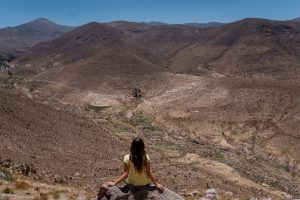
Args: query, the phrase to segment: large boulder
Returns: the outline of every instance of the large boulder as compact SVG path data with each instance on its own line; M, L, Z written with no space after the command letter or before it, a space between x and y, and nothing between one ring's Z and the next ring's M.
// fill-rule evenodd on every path
M172 191L166 188L165 188L163 192L160 192L156 187L151 185L147 186L142 186L136 187L129 185L117 186L109 187L105 184L101 186L98 196L97 200L149 200L147 199L156 200L184 200L184 198Z

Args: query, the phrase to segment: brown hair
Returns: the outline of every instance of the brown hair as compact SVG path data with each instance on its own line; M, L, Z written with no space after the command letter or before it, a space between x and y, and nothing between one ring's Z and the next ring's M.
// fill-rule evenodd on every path
M130 158L133 163L136 170L140 173L143 171L144 165L145 167L147 162L146 160L146 156L145 147L144 143L142 139L138 137L136 137L132 142L130 150L131 151Z

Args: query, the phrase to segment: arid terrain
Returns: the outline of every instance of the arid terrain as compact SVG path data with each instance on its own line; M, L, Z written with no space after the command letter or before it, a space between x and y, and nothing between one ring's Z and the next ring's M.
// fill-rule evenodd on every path
M24 24L14 27L8 27L0 29L0 60L7 60L9 61L13 59L18 55L25 52L29 48L41 42L47 41L55 38L60 36L65 33L75 28L74 27L59 25L52 22L47 19L43 18L39 18L28 23Z
M287 199L300 198L300 61L300 24L299 20L285 21L275 21L260 19L246 19L232 23L209 27L200 27L188 25L178 25L124 22L99 23L93 22L74 29L53 40L37 44L24 52L8 63L11 68L3 70L0 75L1 85L0 145L1 169L10 171L17 180L25 180L34 186L42 182L51 196L55 190L66 191L64 195L79 195L80 191L88 198L96 193L99 184L114 179L121 173L123 156L127 153L133 137L140 136L145 139L148 153L153 161L154 173L163 184L190 199L199 199L204 196L207 189L215 188L220 199L243 199L258 198ZM20 194L14 181L0 186L15 188L15 199ZM30 199L41 193L32 189Z

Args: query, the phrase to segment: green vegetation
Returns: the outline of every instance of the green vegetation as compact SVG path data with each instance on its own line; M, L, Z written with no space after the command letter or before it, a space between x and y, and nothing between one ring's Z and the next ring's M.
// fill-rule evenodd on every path
M87 104L85 108L86 111L90 111L99 112L104 110L112 106L104 105L95 105Z
M2 191L2 192L6 194L14 194L13 190L11 188L7 187Z
M30 188L30 185L28 183L21 181L22 182L17 181L16 183L15 181L15 188L18 190L26 190Z
M139 100L127 101L120 99L118 99L118 100L120 104L120 109L122 110L121 113L127 113L127 111L131 111L135 109L139 103L141 101Z
M154 130L154 127L152 125L152 121L148 118L145 116L141 114L134 116L131 121L134 127L135 126L136 126L141 128L150 130Z
M39 87L36 85L29 85L28 88L29 86L29 91L32 92L33 92Z

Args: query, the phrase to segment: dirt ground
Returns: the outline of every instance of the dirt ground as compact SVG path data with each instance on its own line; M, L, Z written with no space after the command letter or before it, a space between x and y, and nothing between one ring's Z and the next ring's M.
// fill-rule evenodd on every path
M233 193L232 198L248 199L252 197L263 198L272 197L276 199L288 199L296 195L299 177L298 171L290 171L274 159L268 159L262 156L263 152L247 154L233 137L224 141L215 142L214 138L207 140L184 127L190 125L191 121L186 121L185 117L192 117L191 112L168 109L163 113L156 113L157 118L153 119L149 105L159 98L165 98L169 100L174 91L165 91L156 97L141 101L128 98L112 108L104 108L100 107L100 111L91 107L82 107L54 101L34 92L20 93L20 89L6 88L1 88L1 114L0 119L1 127L1 145L0 149L2 161L10 159L8 168L15 172L20 174L20 165L31 164L34 169L25 179L47 183L51 185L61 184L68 187L73 187L94 193L101 183L115 179L121 173L123 156L128 153L131 140L136 136L140 136L145 139L148 153L151 157L154 173L160 182L179 193L184 194L197 190L198 195L185 198L190 199L202 197L208 188L216 188L220 196L229 191ZM174 95L179 92L186 89L183 84L181 88L177 88ZM155 104L154 108L160 111L163 105ZM179 118L185 123L181 124L174 119ZM168 119L164 114L172 115L172 120ZM229 132L228 123L224 130ZM199 82L193 82L198 87ZM203 118L198 115L198 120ZM193 89L193 83L189 89ZM238 126L231 124L232 127Z

